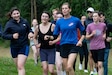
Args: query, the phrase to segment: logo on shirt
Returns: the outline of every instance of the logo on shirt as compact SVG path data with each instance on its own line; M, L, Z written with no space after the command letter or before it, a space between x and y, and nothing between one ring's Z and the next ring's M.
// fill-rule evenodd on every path
M26 24L23 24L23 26L26 26Z
M96 29L96 36L101 35L101 31L98 29Z
M74 24L74 23L70 23L69 26L75 25Z

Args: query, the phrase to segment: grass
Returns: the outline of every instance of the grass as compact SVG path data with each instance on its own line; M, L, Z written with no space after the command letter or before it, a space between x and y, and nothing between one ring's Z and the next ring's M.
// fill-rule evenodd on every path
M0 50L0 51L5 50L7 50L5 53L8 55L4 56L5 54L4 53L0 53L0 75L17 75L17 71L12 59L10 55L10 54L7 49L4 48L4 49ZM32 53L32 49L31 51L27 61L25 65L26 71L26 75L42 75L41 63L39 61L38 65L34 65L33 57ZM78 66L79 60L77 57L76 68L76 75L89 75L89 73L84 73L83 70L81 71L78 70ZM109 62L109 74L107 75L112 75L112 63L111 65L112 59L111 60L112 56L112 54L111 56L112 52L110 49ZM1 49L1 46L0 48Z
M17 73L16 66L14 64L12 59L8 57L3 57L1 58L0 59L0 75L17 75ZM42 75L42 70L41 69L40 62L37 66L35 65L34 64L33 59L28 59L28 60L25 66L26 70L26 75Z

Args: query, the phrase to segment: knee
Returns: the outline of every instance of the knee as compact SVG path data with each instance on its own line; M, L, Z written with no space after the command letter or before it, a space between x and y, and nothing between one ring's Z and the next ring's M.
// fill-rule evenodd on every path
M48 72L48 69L47 68L43 68L44 73L45 72Z
M62 68L62 64L57 64L56 66L58 71L60 71Z
M36 50L34 53L36 56L38 54Z
M49 69L50 74L54 74L54 69Z
M24 66L19 64L18 66L17 64L18 70L22 70L24 67Z
M72 70L73 68L73 66L67 66L66 72L67 71L68 72Z
M102 64L98 64L98 69L100 69L104 66Z

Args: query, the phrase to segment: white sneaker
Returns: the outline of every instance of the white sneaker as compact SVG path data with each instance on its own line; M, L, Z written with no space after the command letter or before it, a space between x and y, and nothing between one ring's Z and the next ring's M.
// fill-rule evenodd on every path
M90 75L94 75L93 70L92 72L91 70Z
M88 70L86 69L83 71L86 73L88 73Z
M98 69L94 68L94 72L97 72L97 70Z
M79 64L79 70L82 70L82 64Z
M64 70L62 75L66 75L66 72Z

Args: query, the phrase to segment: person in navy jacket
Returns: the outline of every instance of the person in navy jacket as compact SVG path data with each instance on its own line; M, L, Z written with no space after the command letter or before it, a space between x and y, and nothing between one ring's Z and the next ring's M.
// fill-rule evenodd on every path
M4 30L3 33L2 37L7 40L10 40L11 44L10 42L10 47L11 51L10 51L15 64L16 64L18 72L18 75L25 75L25 70L24 66L29 53L29 43L28 38L31 39L29 38L33 38L33 33L31 29L29 24L28 23L26 19L21 18L19 9L17 7L13 7L10 11L9 14L9 18L10 18L8 22L7 22Z

